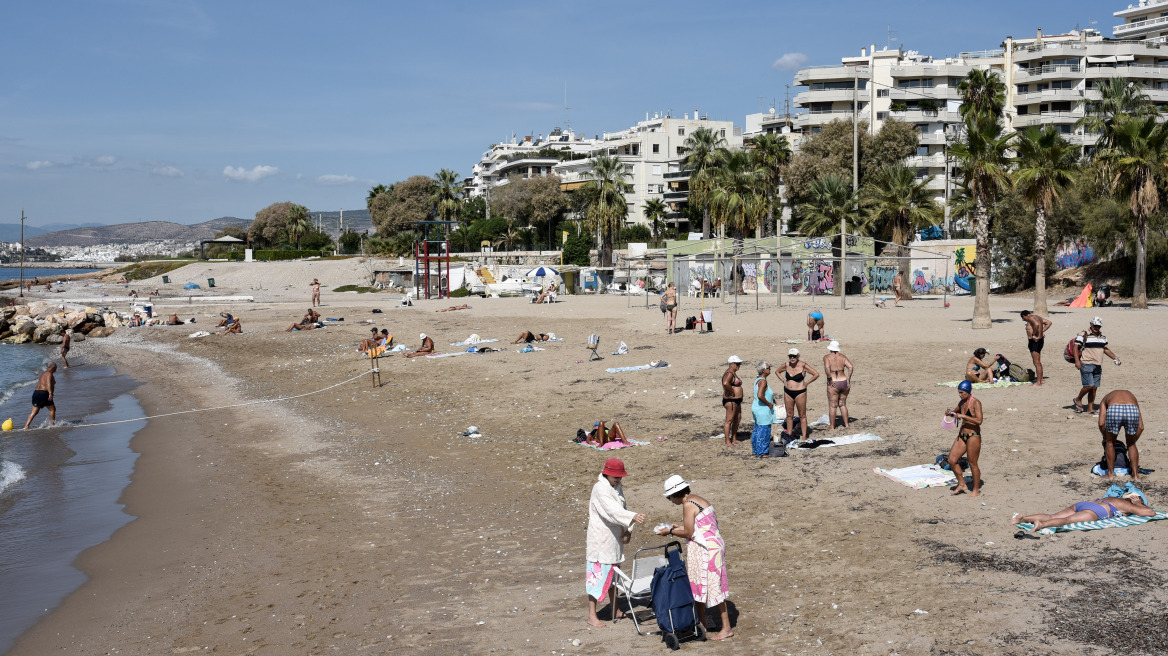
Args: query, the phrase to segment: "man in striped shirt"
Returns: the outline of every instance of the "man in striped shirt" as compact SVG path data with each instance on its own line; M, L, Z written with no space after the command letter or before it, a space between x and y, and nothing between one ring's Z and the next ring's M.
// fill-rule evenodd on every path
M1089 330L1075 338L1075 367L1080 370L1082 387L1073 402L1077 412L1083 412L1082 397L1087 396L1087 411L1095 415L1095 396L1101 381L1102 364L1104 355L1111 358L1117 367L1122 363L1108 347L1108 340L1101 332L1102 321L1101 317L1095 317L1091 322Z

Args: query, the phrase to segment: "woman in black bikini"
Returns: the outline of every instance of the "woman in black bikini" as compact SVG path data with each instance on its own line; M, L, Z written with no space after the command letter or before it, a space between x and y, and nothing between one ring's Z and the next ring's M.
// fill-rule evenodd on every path
M741 407L743 400L742 380L736 375L743 360L735 355L728 357L728 367L722 378L723 392L722 403L726 411L724 423L724 437L726 446L734 446L741 419Z
M806 413L807 389L810 384L819 378L819 374L811 366L799 359L799 352L796 347L789 350L788 361L783 370L784 388L784 401L786 412L785 426L787 433L791 433L793 417L796 409L801 420L801 429L803 442L807 440L808 432L808 425Z
M978 463L982 439L981 430L984 417L981 402L972 396L972 382L962 380L957 387L961 401L954 409L946 412L947 416L961 420L958 436L953 443L948 458L951 470L957 478L958 483L952 494L957 495L969 491L972 498L980 495L980 469ZM958 462L963 455L967 458L973 480L973 488L971 493L966 485L962 468Z

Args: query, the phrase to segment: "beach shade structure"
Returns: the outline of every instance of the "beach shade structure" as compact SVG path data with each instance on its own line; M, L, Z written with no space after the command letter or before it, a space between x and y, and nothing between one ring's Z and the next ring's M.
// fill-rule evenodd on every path
M530 278L535 278L553 276L558 276L560 275L558 271L550 267L540 266L526 273L525 277Z

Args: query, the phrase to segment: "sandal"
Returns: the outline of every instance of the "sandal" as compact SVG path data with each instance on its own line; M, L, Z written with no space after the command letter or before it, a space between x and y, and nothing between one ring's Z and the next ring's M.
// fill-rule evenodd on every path
M1077 400L1073 400L1072 402L1074 407L1075 412L1081 414L1084 410Z

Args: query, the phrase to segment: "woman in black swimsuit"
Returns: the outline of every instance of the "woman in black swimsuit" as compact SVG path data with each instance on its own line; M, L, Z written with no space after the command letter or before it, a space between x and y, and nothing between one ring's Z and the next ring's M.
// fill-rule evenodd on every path
M735 443L741 418L743 395L742 380L736 375L743 360L737 356L733 355L728 358L728 367L722 378L723 392L722 403L726 411L724 423L724 437L726 446L731 446Z
M809 365L799 359L799 352L796 347L789 350L788 361L783 370L784 388L784 401L786 412L785 427L787 434L791 432L793 418L796 408L801 419L802 440L807 441L808 425L806 413L807 387L818 378L819 374Z

